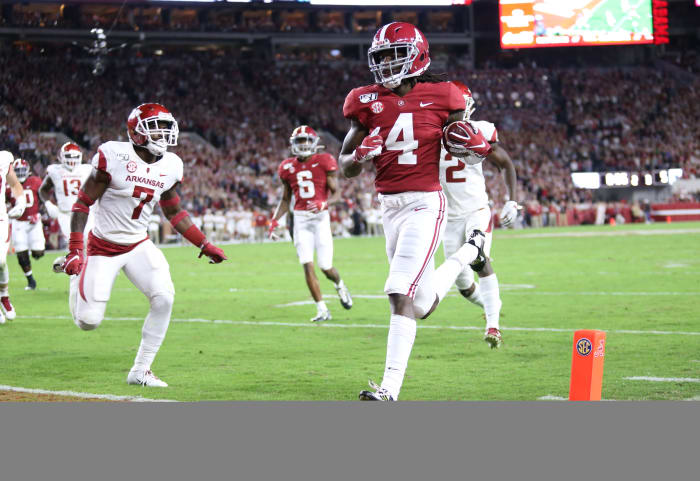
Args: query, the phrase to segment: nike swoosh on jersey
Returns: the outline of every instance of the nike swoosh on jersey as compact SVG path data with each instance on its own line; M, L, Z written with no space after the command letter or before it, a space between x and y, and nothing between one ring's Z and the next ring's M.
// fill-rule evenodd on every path
M421 102L420 103L420 107L425 107L433 104L434 102L425 103Z
M312 164L311 167L315 167L319 165L318 163L314 163L316 164Z

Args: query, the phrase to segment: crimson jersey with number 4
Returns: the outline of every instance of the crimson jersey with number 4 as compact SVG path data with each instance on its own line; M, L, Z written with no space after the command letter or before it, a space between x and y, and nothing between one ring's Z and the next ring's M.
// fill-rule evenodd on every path
M92 231L98 238L122 245L129 245L142 241L146 236L151 214L156 203L160 200L162 193L170 189L183 178L183 162L175 153L167 152L157 161L151 164L146 163L138 156L130 142L109 141L101 145L92 160L93 167L108 174L111 179L108 187L98 202L99 208L95 216L95 226Z
M394 193L410 191L436 191L441 189L439 179L439 165L442 134L442 130L448 119L450 112L464 110L466 105L462 91L450 82L431 83L419 81L410 92L402 97L380 85L366 86L354 89L346 96L343 113L346 118L358 120L372 135L378 126L379 134L384 140L384 146L381 154L373 159L376 169L375 188L380 193Z
M319 204L328 200L327 172L336 171L338 167L336 160L332 155L325 153L312 155L302 162L296 157L286 159L279 165L278 172L279 177L288 183L292 190L295 200L294 210L310 210L314 204Z
M61 164L52 164L47 167L46 175L52 180L58 208L64 212L70 212L73 205L77 199L78 193L85 181L92 172L92 166L88 164L80 164L76 166L71 170L68 169Z

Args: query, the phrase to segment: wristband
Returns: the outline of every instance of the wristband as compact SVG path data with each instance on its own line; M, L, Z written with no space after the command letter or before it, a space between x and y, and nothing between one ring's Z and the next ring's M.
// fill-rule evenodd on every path
M194 245L201 248L206 242L206 238L204 234L195 225L191 225L182 235L186 239Z
M78 193L77 199L82 202L89 207L90 206L92 206L95 202L95 200L94 200L87 195L82 189Z
M69 250L83 250L84 242L84 237L82 232L71 232L70 234L68 246Z

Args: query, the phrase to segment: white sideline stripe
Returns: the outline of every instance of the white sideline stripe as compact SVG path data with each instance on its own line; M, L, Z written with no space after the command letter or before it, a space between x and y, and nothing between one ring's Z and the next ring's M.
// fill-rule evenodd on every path
M259 326L297 327L318 328L326 327L331 328L349 328L388 329L388 324L341 324L324 322L320 323L313 323L309 322L297 323L273 321L252 321L196 318L172 318L171 322L188 323L202 323L236 325ZM700 336L700 332L670 331L644 330L606 330L605 333L618 334L632 334L673 335L683 335ZM581 328L553 328L535 327L531 328L525 327L508 327L502 326L501 330L508 331L539 332L559 332L563 333L574 332ZM426 325L418 324L417 329L458 330L468 331L475 330L484 331L484 326L474 326ZM24 318L33 319L73 319L69 316L23 316ZM143 321L144 317L106 317L105 320Z
M626 380L639 381L662 382L687 382L696 383L700 382L700 379L696 378L666 378L660 377L638 376L634 376L632 377L628 377L622 378Z
M0 385L0 391L8 391L38 394L44 394L65 396L82 398L103 399L113 401L146 402L179 402L174 400L145 398L134 396L122 396L106 394L97 394L69 391L55 391L40 389L27 388L5 385Z
M700 229L667 229L665 230L631 230L609 231L575 232L563 232L541 233L520 234L510 235L499 237L500 239L517 238L545 238L568 237L590 237L607 236L656 235L692 234L700 234Z
M686 215L696 215L700 214L700 209L667 209L665 210L652 210L650 213L651 216L665 216Z
M538 398L538 400L547 401L565 401L568 399L563 397L551 395L546 395Z

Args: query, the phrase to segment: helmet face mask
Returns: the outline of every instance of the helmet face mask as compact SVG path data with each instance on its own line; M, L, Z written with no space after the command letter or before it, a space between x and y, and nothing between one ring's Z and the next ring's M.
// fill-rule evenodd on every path
M295 128L290 138L290 148L292 155L300 157L307 157L316 153L317 149L318 149L319 137L314 130L307 126L303 125L302 126Z
M59 152L59 160L66 170L72 171L77 165L81 164L82 160L82 152L79 147L75 144L71 142L66 142L61 148Z
M393 22L380 28L375 35L371 46L368 51L368 62L370 70L374 74L375 83L380 84L389 89L398 87L404 79L420 75L428 69L430 62L428 43L421 32L413 25L403 22Z
M166 152L168 147L176 146L179 133L177 122L170 112L161 105L153 103L140 105L131 112L127 121L127 130L129 138L132 144L137 146L146 148L150 153L156 156L161 156Z
M27 162L24 159L18 158L13 162L13 168L16 175L20 183L23 183L29 176L30 172L30 168Z

